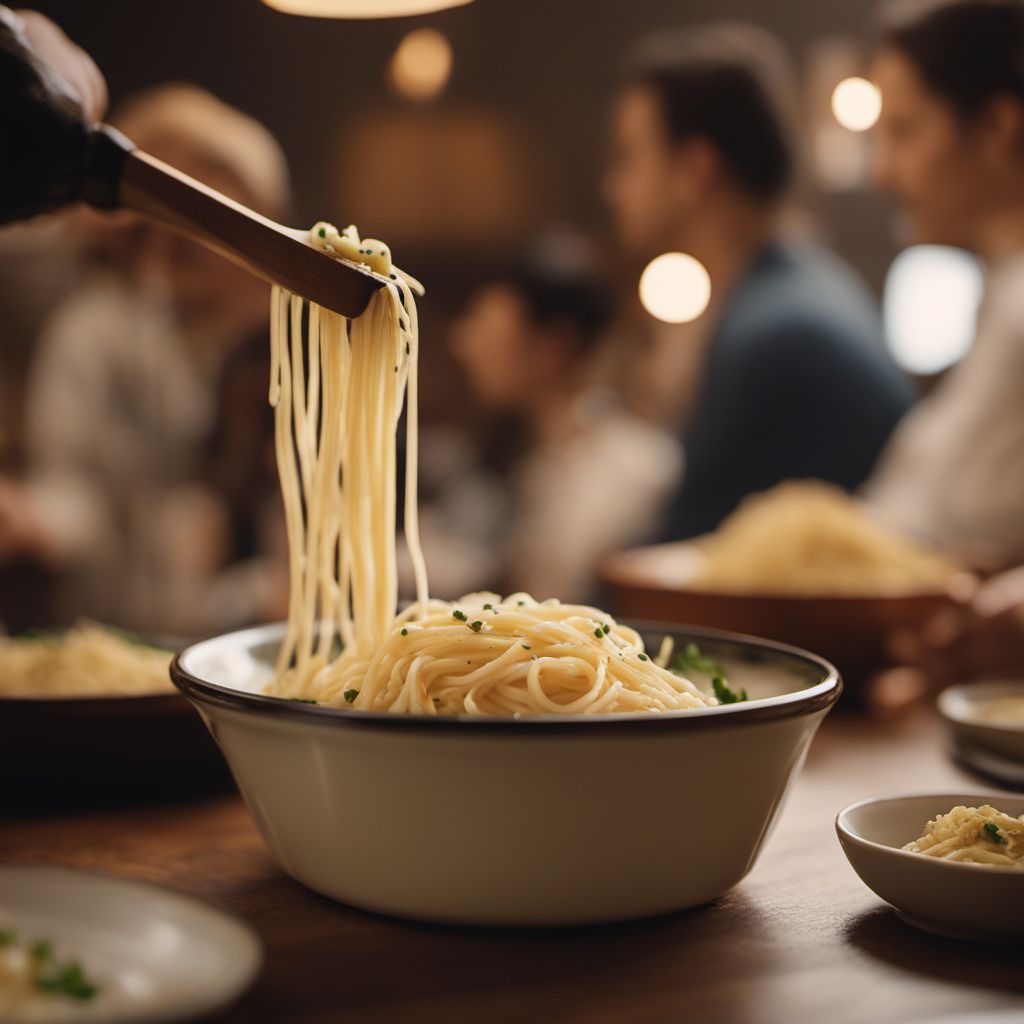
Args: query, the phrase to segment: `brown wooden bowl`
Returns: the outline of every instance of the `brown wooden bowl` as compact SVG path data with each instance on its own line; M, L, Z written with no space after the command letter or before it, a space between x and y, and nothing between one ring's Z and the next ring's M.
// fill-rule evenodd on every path
M634 549L609 557L601 567L601 577L614 613L621 618L654 620L722 629L793 644L820 655L835 664L844 678L847 699L857 700L864 681L879 670L892 664L886 648L887 636L896 629L917 627L955 602L944 590L892 596L803 595L732 593L703 589L687 582L694 578L701 557L699 540Z

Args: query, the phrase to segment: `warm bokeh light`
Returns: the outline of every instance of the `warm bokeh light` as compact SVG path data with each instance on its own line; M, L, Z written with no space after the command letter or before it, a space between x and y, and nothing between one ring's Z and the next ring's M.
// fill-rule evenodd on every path
M262 0L266 5L286 13L319 17L358 18L362 19L396 17L423 14L465 5L473 0Z
M877 122L881 109L881 98L878 88L868 80L858 77L850 77L839 82L832 94L831 103L833 113L838 123L848 130L858 132L868 130Z
M959 360L969 349L974 336L977 312L983 288L982 271L976 259L963 250L941 246L915 246L905 250L896 257L887 274L883 298L883 308L887 341L895 359L907 371L920 374L937 373Z
M452 62L452 49L445 35L434 29L424 28L411 31L402 39L389 63L389 81L395 92L409 99L426 101L436 98L444 88L451 74Z
M678 252L673 252L660 255L651 261L642 273L639 284L640 299L645 310L657 319L669 323L684 323L694 320L704 312L710 300L711 284L707 271L699 261L690 255Z

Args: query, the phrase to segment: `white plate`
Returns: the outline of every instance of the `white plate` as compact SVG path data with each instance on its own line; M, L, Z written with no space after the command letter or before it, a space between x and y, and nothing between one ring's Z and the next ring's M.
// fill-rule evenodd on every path
M848 806L836 818L836 832L849 861L864 883L893 907L907 923L929 932L951 937L985 941L1019 941L1024 938L1024 918L1016 908L1024 907L1024 869L948 861L900 849L921 835L925 822L960 805L977 807L988 803L1013 816L1024 814L1024 796L996 793L947 793L868 799Z
M35 1016L5 1018L5 1024L19 1024L20 1020L146 1024L185 1020L218 1009L236 998L253 981L262 960L261 944L253 931L242 922L189 897L156 886L97 873L56 867L0 865L0 914L23 940L51 939L57 960L79 960L88 979L101 987L96 997L85 1004L62 998L47 999L47 1016Z
M981 748L1024 765L1024 725L1000 724L978 718L978 711L986 703L995 699L1012 696L1024 697L1024 679L1010 680L989 680L958 685L945 690L939 697L938 708L957 740Z

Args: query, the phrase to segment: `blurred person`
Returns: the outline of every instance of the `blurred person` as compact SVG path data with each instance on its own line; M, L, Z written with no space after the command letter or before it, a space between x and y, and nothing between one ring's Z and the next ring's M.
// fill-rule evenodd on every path
M778 40L754 26L721 25L682 34L660 33L639 46L630 64L614 110L611 161L604 188L623 244L645 259L673 249L695 256L709 272L713 298L692 411L681 427L687 467L664 520L664 539L685 538L713 530L745 496L791 478L820 478L853 490L865 480L888 437L912 401L912 388L885 352L876 306L848 269L828 251L784 241L778 220L797 165L790 124L789 65Z
M55 116L46 109L46 97L52 98L57 108L56 118L90 122L101 118L108 98L104 78L89 56L46 17L32 10L14 11L0 4L0 136L6 147L0 163L0 225L24 217L53 202L55 189L45 172L53 157L49 136L39 126ZM45 315L74 280L74 261L57 239L58 225L19 224L0 233L0 308L3 326L0 338L0 472L18 465L22 451L21 425L25 370L31 345Z
M948 374L898 429L865 493L874 507L889 522L977 563L998 567L1024 562L1024 4L1018 0L935 0L885 7L885 23L872 74L882 93L882 111L877 127L874 170L878 185L896 197L915 242L959 246L974 252L986 266L986 283L973 344L967 356Z
M62 620L85 614L133 629L191 632L211 626L199 598L229 550L229 525L223 505L202 482L204 445L214 423L216 382L226 355L257 330L265 339L268 285L199 245L125 215L105 217L83 210L77 214L99 260L90 282L55 312L41 338L28 399L29 476L23 485L7 480L0 487L0 555L28 551L62 572L57 615ZM278 219L288 200L286 163L276 142L261 125L194 86L170 85L149 90L126 102L113 123L146 150L243 203Z
M1024 562L1024 6L1015 0L934 0L887 5L872 75L882 94L882 111L877 128L874 170L878 184L897 198L914 242L960 246L976 254L986 267L986 282L973 344L967 356L946 376L897 431L865 493L879 514L902 529L928 539L984 570ZM934 687L995 673L1020 674L1024 669L1024 570L1017 567L981 583L975 593L915 631L903 631L890 638L893 657L904 666L876 682L875 703L882 708L906 706Z
M507 472L508 490L504 502L486 498L487 489L469 477L446 502L446 517L458 527L458 542L473 536L476 551L465 552L490 580L463 578L455 588L489 584L510 592L525 589L539 598L589 599L595 591L597 563L605 553L643 539L656 523L662 504L678 476L680 459L674 440L624 412L610 393L586 389L587 364L610 316L606 291L582 245L565 237L550 240L516 267L477 290L453 330L452 347L475 397L489 413L510 425L503 433L520 441ZM490 508L492 519L488 530L467 511L466 493L475 491L478 507ZM425 551L439 563L449 560L434 528L424 540Z

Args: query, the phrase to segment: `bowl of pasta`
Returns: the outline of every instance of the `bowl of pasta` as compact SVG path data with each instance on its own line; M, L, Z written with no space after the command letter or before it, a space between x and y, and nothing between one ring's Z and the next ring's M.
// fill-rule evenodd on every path
M842 688L837 672L823 659L784 645L712 631L652 626L634 630L584 608L518 600L437 605L425 620L408 611L362 677L381 671L387 681L420 672L411 689L436 696L417 708L382 699L383 688L372 701L355 676L289 697L274 669L286 627L265 626L216 638L185 649L172 664L172 678L199 711L220 746L267 844L286 873L319 893L362 908L407 918L462 924L509 926L573 925L629 919L675 911L714 900L738 883L751 868L816 730ZM627 711L597 706L594 694L615 688ZM531 705L529 673L536 672L543 692ZM498 700L522 700L522 711L501 711ZM458 710L448 703L461 685Z
M1024 796L1001 793L986 794L942 793L862 800L844 809L837 817L836 830L843 849L858 876L906 922L925 931L955 938L986 941L1019 941L1024 938L1024 920L1016 909L1024 906Z
M608 558L601 570L613 610L622 616L662 619L768 636L819 652L839 667L851 695L875 672L891 663L887 639L899 630L915 630L955 603L958 593L970 586L970 577L957 565L932 548L877 523L865 505L834 487L814 481L792 481L746 499L716 532L690 540L624 551Z
M91 806L137 797L172 796L228 782L214 745L167 675L172 653L116 629L84 621L65 631L0 638L0 769L11 782L0 791L0 811Z

